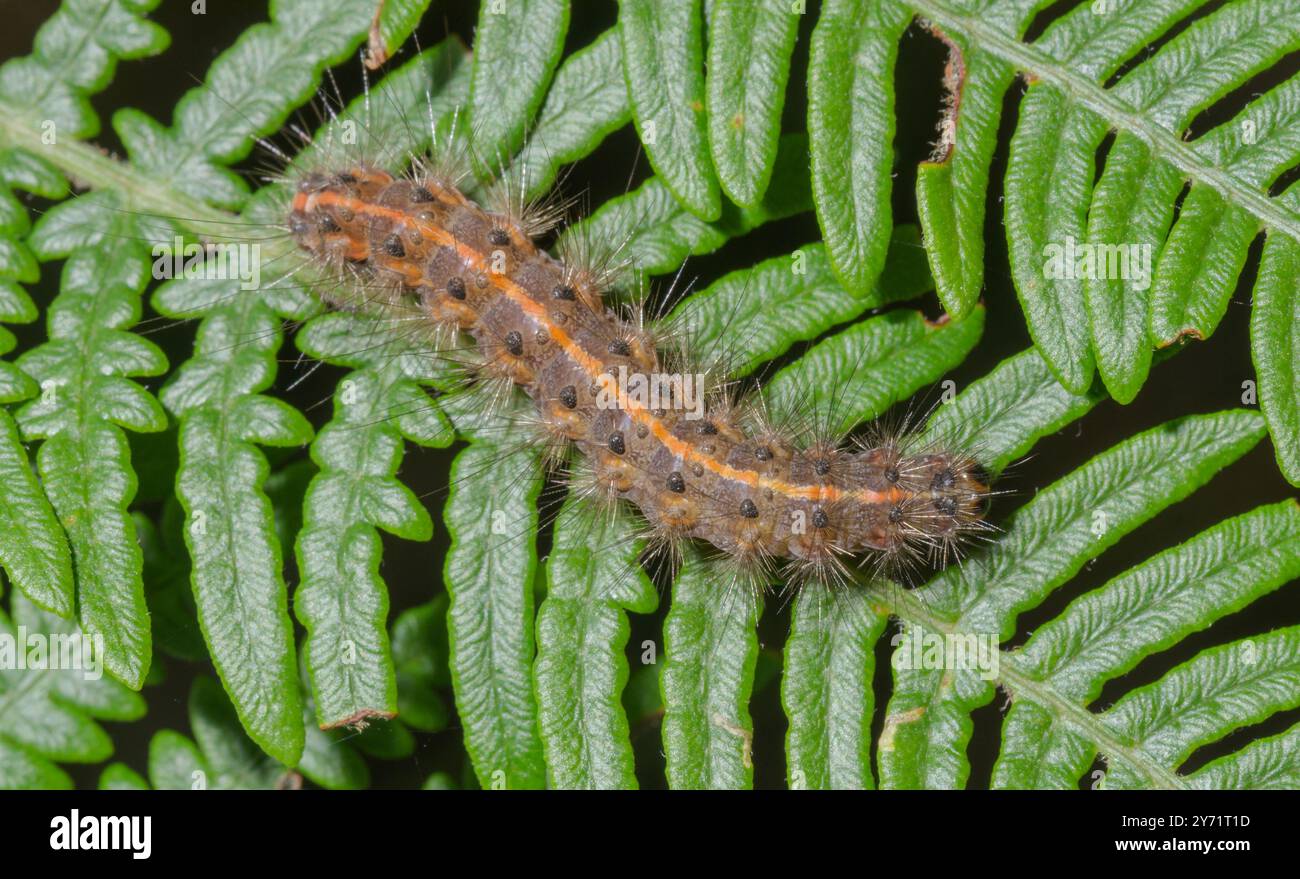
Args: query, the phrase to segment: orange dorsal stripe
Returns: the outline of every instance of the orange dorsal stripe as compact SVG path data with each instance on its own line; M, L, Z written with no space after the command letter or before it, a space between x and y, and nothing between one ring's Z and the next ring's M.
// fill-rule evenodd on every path
M568 355L594 381L617 395L619 405L635 423L643 425L677 458L700 466L723 478L739 482L758 490L770 490L785 496L818 503L829 503L848 498L871 504L895 502L909 496L902 489L894 488L881 492L865 489L845 492L832 485L798 485L750 470L735 468L696 449L691 443L672 434L668 426L649 409L627 395L604 370L605 364L588 352L560 326L553 321L545 308L509 277L486 268L488 261L484 254L456 238L441 226L414 217L400 210L378 205L327 190L310 194L295 193L293 210L308 213L316 206L342 207L358 215L387 220L399 226L413 226L427 239L439 245L452 248L467 267L484 275L495 289L512 301Z

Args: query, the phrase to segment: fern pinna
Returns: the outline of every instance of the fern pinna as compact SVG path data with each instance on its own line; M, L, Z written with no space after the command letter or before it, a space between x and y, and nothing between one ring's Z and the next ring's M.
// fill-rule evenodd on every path
M1237 614L1300 576L1300 512L1292 498L1218 514L1132 564L1106 566L1140 528L1270 438L1284 476L1300 484L1295 208L1292 201L1295 11L1272 2L936 0L717 1L620 2L597 27L564 0L504 0L480 5L473 53L425 21L425 3L278 1L268 22L246 30L177 104L170 127L129 108L111 118L123 157L103 153L88 96L168 43L148 1L68 2L39 29L32 54L0 66L0 320L46 327L1 332L0 431L0 562L10 583L0 623L0 787L58 787L114 750L101 722L140 723L162 674L185 673L189 731L153 730L146 765L105 767L101 787L362 787L372 760L408 758L424 734L459 727L469 768L439 764L424 786L544 787L750 787L782 772L789 787L1293 787L1300 783L1300 671L1294 626L1242 631ZM287 231L292 185L338 157L402 174L413 157L467 134L470 198L504 185L511 204L530 204L576 163L569 185L609 164L625 178L640 147L652 170L560 234L552 252L583 253L594 241L620 244L630 291L688 265L661 319L702 351L726 350L727 375L772 415L854 427L933 385L912 442L968 449L1015 492L993 509L1001 535L912 589L874 578L780 598L737 596L700 545L688 544L663 595L637 561L642 545L631 519L591 517L544 479L541 449L520 446L518 399L491 413L455 393L456 375L362 277L346 283L307 264ZM1086 447L1092 459L1027 487L1014 464L1070 426L1102 424L1139 395L1156 353L1211 337L1262 233L1249 330L1259 395L1213 400ZM918 225L893 223L896 135L910 114L894 100L901 44L926 39L948 54L941 126L915 180ZM154 259L184 244L258 245L258 280L193 272L150 287ZM19 637L85 634L104 675L17 660ZM972 767L971 733L996 697L1004 714L996 761ZM450 545L414 570L380 534L428 542L443 522ZM1006 297L986 264L988 210L1010 259ZM987 348L1020 303L1032 348ZM452 458L438 486L422 484L415 445ZM776 692L787 734L755 724L750 704ZM641 750L637 729L661 719L663 775ZM274 180L239 174L261 138ZM991 179L1001 126L1010 133L1004 180ZM374 82L361 89L354 54L365 40ZM1124 253L1134 260L1117 276L1096 269ZM779 650L757 630L785 620ZM42 281L41 265L62 260L57 286ZM331 406L316 406L323 378L333 383ZM40 197L36 223L16 189Z

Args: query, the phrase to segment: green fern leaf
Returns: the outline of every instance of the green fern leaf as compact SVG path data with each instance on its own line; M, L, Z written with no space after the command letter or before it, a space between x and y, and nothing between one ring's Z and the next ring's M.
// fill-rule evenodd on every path
M756 631L763 604L736 582L726 589L696 551L690 555L673 583L671 606L664 623L665 662L661 682L664 707L663 736L669 785L675 789L737 789L753 786L753 729L748 706L759 648Z
M66 2L42 25L35 38L33 55L6 62L0 69L0 88L7 130L29 127L36 135L18 138L39 144L41 132L56 138L81 139L95 136L101 127L88 96L103 89L113 77L116 61L159 54L170 44L168 34L158 25L140 17L158 5L158 0L96 0L92 2Z
M123 110L114 117L114 125L136 169L158 186L189 195L197 200L228 208L239 207L248 191L240 178L226 167L244 158L253 147L254 137L278 130L291 111L315 95L322 69L349 57L367 31L376 7L372 0L340 0L326 5L309 0L281 0L272 6L274 21L250 29L210 66L202 88L193 89L177 104L172 128L165 128L139 111Z
M100 775L98 786L98 790L149 790L148 781L123 763L114 763L106 767Z
M0 409L0 532L6 536L0 547L0 561L15 586L38 605L63 617L70 617L75 611L75 600L71 553L56 514L32 471L27 451L20 439L17 426L7 411ZM12 376L26 378L15 369ZM0 363L0 372L10 365Z
M1199 746L1215 741L1235 729L1266 719L1274 712L1295 708L1300 701L1300 629L1293 627L1248 640L1208 649L1155 683L1128 694L1101 717L1106 728L1124 747L1108 755L1107 788L1120 789L1144 785L1152 777L1151 764L1178 766Z
M165 729L155 734L150 743L148 775L154 789L191 790L267 789L276 787L286 776L286 768L267 756L246 734L227 695L216 681L208 677L195 678L189 694L188 714L193 740L177 732Z
M799 17L789 4L780 0L717 0L708 9L707 112L710 149L723 192L736 204L750 206L757 204L765 192L775 162L790 62L797 36Z
M541 105L561 56L569 20L569 0L519 0L509 3L484 3L481 7L475 37L475 47L469 105L473 128L474 154L486 170L504 166L506 158L515 152L523 142L526 126Z
M893 222L889 199L894 118L891 72L899 38L910 19L904 8L893 0L826 0L813 33L808 75L808 128L811 144L811 176L814 201L824 240L841 285L852 294L868 295L885 262Z
M1258 741L1231 755L1215 760L1191 776L1189 783L1193 788L1228 790L1263 789L1295 790L1300 781L1300 727L1294 727L1285 733Z
M451 489L444 515L452 540L443 575L451 599L448 614L452 675L466 746L483 787L540 788L545 784L546 773L536 729L537 710L530 675L534 652L532 587L538 556L531 536L537 526L536 499L541 488L537 458L529 450L513 451L488 442L473 443L456 457L450 479ZM494 485L494 492L475 490L479 485Z
M405 725L423 732L439 732L450 722L449 711L438 691L451 685L447 620L448 598L441 594L435 600L403 612L394 622L391 636L397 678L399 715Z
M1251 343L1258 377L1260 406L1269 424L1280 470L1292 484L1300 486L1300 294L1296 282L1300 265L1300 246L1294 238L1273 235L1266 241L1260 267L1251 324Z
M986 466L998 470L1028 452L1037 440L1062 428L1085 414L1106 397L1103 391L1095 389L1083 394L1074 394L1065 389L1055 378L1038 349L1032 348L1003 361L987 375L973 383L949 405L940 409L926 427L930 441L941 441L954 447L975 449Z
M983 565L947 570L927 586L925 593L930 612L920 614L927 632L985 633L1005 638L1016 613L1035 605L1081 568L1083 564L1164 507L1186 496L1257 443L1264 430L1259 417L1245 411L1184 418L1125 441L1035 496L1013 518L1005 537L993 547ZM965 747L970 731L969 711L992 698L992 686L970 670L955 671L947 681L944 671L895 668L895 690L888 706L880 755L881 784L890 787L953 787L964 783L968 769ZM1007 683L1015 694L1033 700L1033 694L1016 692L1027 684L1018 678Z
M145 700L113 679L94 675L94 665L84 655L79 667L23 668L14 654L0 662L0 789L27 788L71 788L71 779L55 764L59 762L94 763L107 759L113 752L112 742L95 720L131 721L145 715ZM82 630L74 623L42 610L18 593L11 597L12 620L0 611L0 633L13 650L23 652L31 663L51 663L50 649L69 657L73 654L59 646L71 639L82 639ZM29 638L44 641L43 655L29 652Z
M1006 178L1006 226L1013 278L1033 339L1057 378L1073 393L1086 393L1098 368L1109 393L1122 403L1132 400L1146 379L1154 348L1211 335L1222 317L1254 236L1264 227L1274 253L1300 234L1292 195L1270 197L1269 187L1300 159L1294 77L1262 93L1233 117L1188 143L1184 132L1203 113L1300 45L1295 15L1267 0L1227 4L1180 27L1199 5L1191 0L1081 4L1056 20L1032 43L1022 37L1045 4L1036 0L908 0L905 5L951 46L950 103L935 158L918 171L918 207L940 296L951 314L961 318L976 301L982 277L982 213L1002 99L1017 70L1031 82L1019 109ZM1282 470L1297 485L1295 382L1285 383L1292 353L1281 330L1294 290L1259 291L1270 312L1255 315L1254 358ZM879 127L893 118L888 88L863 110ZM1098 176L1095 158L1109 132L1116 132ZM878 175L872 197L888 198L889 179ZM1125 263L1148 256L1144 266L1124 272Z
M953 319L962 319L978 301L984 278L984 217L989 168L996 147L1002 100L1015 77L1015 67L960 34L942 34L961 55L960 63L949 67L947 86L950 92L947 123L958 122L950 131L942 131L933 156L917 168L917 206L940 299ZM1005 0L967 4L987 25L1020 38L1036 12L1048 5L1047 0Z
M305 419L288 405L260 394L275 378L275 356L281 341L280 315L302 318L311 306L305 290L291 288L282 277L263 278L258 294L238 289L238 282L173 281L158 290L154 305L166 315L203 317L194 358L181 366L163 392L164 403L180 418L181 467L176 487L189 523L184 535L194 562L192 575L200 622L214 662L252 739L283 764L297 764L304 738L281 549L274 531L270 504L262 490L268 471L265 459L253 444L293 446L308 442L312 433ZM189 114L178 113L178 125L168 137L150 130L149 143L162 139L203 164L188 171L191 180L202 181L203 195L222 205L238 201L237 194L217 182L231 175L214 162L234 161L247 152L249 135L274 129L293 107L313 94L322 67L349 54L369 25L373 7L364 1L340 5L282 4L275 24L247 32L226 55L236 62L215 62L206 88L191 92ZM184 145L216 125L230 124L229 107L212 103L250 87L261 88L256 111L237 124L238 142L224 149L218 137L193 152ZM246 217L270 219L274 201L267 192L249 202ZM257 76L238 72L247 53L258 53Z
M1198 113L1300 44L1300 6L1246 1L1229 5L1216 14L1192 25L1147 63L1141 65L1113 88L1115 99L1146 118L1146 124L1179 133L1187 128ZM1120 241L1153 251L1163 244L1184 179L1178 168L1132 131L1118 135L1093 195L1088 224L1088 243L1100 247ZM1101 377L1114 398L1124 403L1134 398L1149 369L1152 348L1148 333L1150 303L1145 291L1152 278L1102 278L1095 275L1084 284L1085 304L1090 320L1091 339Z
M519 188L529 198L551 190L561 166L586 156L609 134L623 127L631 119L626 88L623 81L621 47L617 31L612 28L565 61L556 74L525 145L511 167L511 175L520 182Z
M1148 654L1171 644L1300 575L1300 508L1288 500L1223 522L1180 546L1157 555L1072 604L1062 615L1035 633L1018 658L1018 668L1072 702L1091 702L1099 695L1104 682L1129 670ZM1039 787L1072 787L1092 762L1092 748L1048 709L1028 701L1015 704L1005 720L1002 750L993 778L994 786ZM1166 766L1182 762L1151 754ZM1107 754L1113 768L1120 756Z
M874 706L872 679L874 672L874 645L887 623L887 615L874 608L868 593L852 593L839 596L811 590L802 594L794 604L790 634L786 644L782 702L790 722L786 737L787 771L791 789L853 788L866 790L875 786L871 770L871 722Z
M730 274L680 303L667 320L690 338L706 361L712 353L727 348L740 348L746 356L746 362L727 361L732 376L744 376L762 363L782 355L793 343L814 338L832 327L856 317L867 309L915 298L933 287L914 226L897 227L885 272L871 296L859 297L846 293L835 278L824 246L811 245Z
M335 403L335 417L312 444L312 457L320 468L306 495L303 527L296 546L301 585L295 600L296 613L309 630L308 649L320 726L355 723L371 715L392 716L398 711L396 681L385 626L388 610L387 591L379 575L380 551L377 527L412 540L429 540L433 525L423 506L395 477L401 459L403 438L432 447L449 445L453 437L451 426L418 384L430 378L427 361L393 356L388 346L357 344L376 330L347 315L329 315L310 322L298 336L298 345L315 356L337 362L348 359L361 368L342 379Z
M807 410L810 388L813 398L812 406L821 414L817 423L826 423L831 430L848 430L855 424L883 413L889 406L942 377L944 373L956 366L979 340L983 327L982 309L973 313L972 318L958 323L930 324L919 311L897 310L859 322L812 348L797 361L778 372L767 386L766 395L774 412L792 414ZM836 388L833 394L817 389Z
M282 224L282 187L249 193L230 169L370 33L372 52L390 54L424 13L424 0L292 0L225 52L164 128L132 110L114 117L130 163L72 139L42 145L35 107L1 89L0 202L0 321L36 319L24 291L43 260L70 255L46 341L0 369L0 402L17 402L27 438L44 438L33 477L24 447L0 413L0 489L30 536L0 544L0 559L23 592L10 600L15 621L77 606L86 630L109 615L141 682L150 656L141 567L158 646L202 658L185 626L196 615L223 686L201 677L191 690L190 733L158 732L151 747L150 781L168 787L366 786L366 758L405 759L451 719L437 689L452 687L471 767L460 781L490 787L636 787L631 730L661 714L670 786L749 788L766 743L748 708L782 663L788 781L793 788L964 785L973 712L1002 688L1010 697L994 785L1074 787L1100 755L1109 787L1294 786L1300 726L1185 773L1197 749L1296 706L1295 628L1211 648L1105 710L1091 707L1105 685L1300 574L1300 510L1286 501L1220 523L1078 598L990 672L906 667L908 638L982 633L999 642L1092 558L1247 452L1269 427L1284 474L1300 476L1295 319L1295 195L1268 190L1298 160L1296 79L1268 89L1235 118L1191 142L1182 137L1193 119L1300 43L1295 27L1268 27L1260 0L1195 9L1190 0L1081 4L1026 41L1047 0L826 0L812 36L808 132L777 137L798 16L785 4L622 2L619 25L561 63L570 15L566 0L481 5L474 63L453 40L417 55L325 126L292 167L319 164L339 124L361 121L368 155L389 167L453 128L457 109L468 105L478 171L503 167L531 199L633 117L657 176L599 209L560 240L623 243L637 284L774 221L815 210L824 238L728 275L680 303L670 319L703 350L741 347L740 377L814 339L763 388L769 405L851 428L944 376L981 340L985 195L1004 95L1019 71L1031 82L1015 128L1006 189L1011 269L1035 343L938 407L925 436L974 453L995 472L1111 395L1131 400L1161 345L1214 332L1256 231L1267 230L1251 329L1262 410L1177 419L1125 441L1036 495L988 551L912 591L876 581L834 596L811 590L795 598L785 651L760 653L756 624L764 609L689 551L665 619L664 662L628 670L630 615L653 613L658 598L638 564L635 529L563 506L540 582L537 451L505 444L501 420L454 393L450 373L392 330L391 314L328 314L297 275L291 239L265 241L261 289L193 278L163 285L154 300L165 316L201 319L194 356L171 373L161 397L178 421L177 505L156 487L168 464L138 464L149 502L163 501L160 526L127 512L137 481L121 429L157 430L166 423L156 401L128 379L164 371L160 356L131 332L145 278L139 246L105 243L174 234L140 212L176 217L186 235L224 241L235 224ZM132 14L149 3L69 4L50 32L77 36L85 61L52 37L0 76L48 86L60 133L94 131L86 95L110 79L113 61L166 39ZM915 14L955 51L947 80L953 100L916 190L929 269L913 227L891 225L895 65L900 37ZM433 520L399 477L406 443L448 446L453 430L471 443L456 454L444 518L453 542L442 573L448 594L399 616L390 630L379 531L427 541ZM107 740L89 718L121 694L144 705L115 681L111 692L52 695L76 748L0 719L0 786L68 785L58 761L105 760ZM301 446L313 435L301 413L270 394L286 318L302 352L348 369L307 460L271 468L260 446ZM1153 246L1152 282L1044 277L1042 249L1065 235L1087 246L1122 238ZM34 231L8 187L65 195L62 173L99 191L56 208ZM875 654L890 615L900 620L888 706L875 705ZM294 605L308 638L295 645L283 573L285 544L294 541L301 584ZM932 322L909 308L862 314L916 297L934 284L949 315ZM114 763L99 778L106 789L146 786L128 767ZM79 582L60 559L61 517L70 534ZM107 36L86 25L88 13L116 16ZM108 466L87 467L95 442L109 446ZM1115 139L1097 176L1096 149L1113 129ZM364 732L319 729L375 718ZM188 574L194 608L175 590ZM73 397L49 380L76 377ZM438 771L425 786L456 786Z
M710 158L705 101L703 27L700 0L619 0L619 25L628 93L636 126L649 160L664 185L683 206L705 223L719 219L722 207L718 181Z
M0 531L7 537L0 545L0 562L17 588L36 604L63 617L73 615L75 598L71 553L58 518L32 472L27 450L21 441L16 423L7 410L0 408ZM29 322L36 317L36 308L24 290L16 282L0 281L0 321ZM38 385L15 365L0 360L0 403L18 402L34 396ZM2 234L22 233L27 217L21 210L6 222ZM11 333L0 325L0 354L8 353L17 342Z
M407 37L415 30L432 0L385 0L380 3L372 21L366 63L369 68L392 56L401 48Z
M295 338L299 348L317 359L357 369L339 382L334 417L313 443L312 455L321 470L308 491L296 551L301 585L295 597L295 612L308 630L307 650L319 725L329 727L358 722L369 716L391 717L398 711L395 672L385 627L388 613L387 589L379 573L381 554L377 528L414 540L429 540L433 530L427 511L396 478L406 439L428 447L446 446L454 438L450 425L421 385L438 377L436 361L404 352L383 323L341 314L323 314L308 321ZM449 41L428 51L385 78L370 98L354 104L332 121L334 130L351 122L372 133L393 132L383 146L388 151L413 151L428 147L429 127L403 124L410 116L432 115L437 126L450 119L468 84L463 52ZM329 143L332 135L328 129L315 138L317 144Z
M539 731L545 752L547 775L552 788L636 788L628 721L619 697L630 674L623 650L630 633L626 612L651 613L658 604L658 594L636 560L641 545L626 522L610 523L570 505L560 512L555 533L555 546L546 566L547 594L539 610L537 622L537 655L534 666Z
M77 569L77 606L82 627L91 635L104 635L107 667L115 677L138 690L149 667L152 649L142 576L142 557L128 510L136 485L126 438L118 427L149 432L165 429L166 418L156 399L126 377L160 375L168 369L165 357L155 345L127 331L140 317L139 295L149 277L149 256L139 243L127 243L140 233L134 217L116 210L118 202L110 193L96 193L55 207L40 221L29 241L43 261L66 257L59 295L51 306L48 323L50 340L22 355L18 364L46 390L18 412L26 439L43 439L37 459L42 481L69 536Z
M803 135L791 135L782 139L771 184L761 204L754 208L738 208L728 205L716 222L707 222L681 206L664 180L653 176L634 191L606 202L590 216L566 230L561 240L587 237L594 241L613 242L621 245L620 258L626 258L641 277L675 271L688 256L711 253L733 238L768 222L802 213L810 207L805 161L807 142Z
M65 264L62 292L55 306L62 318L51 326L51 342L25 355L19 365L46 388L41 402L59 411L47 418L31 417L37 403L26 406L20 416L25 439L50 438L40 449L40 472L55 503L53 509L31 475L8 413L0 413L4 459L11 476L1 490L6 506L23 519L11 523L15 540L0 551L0 560L31 599L64 617L74 613L71 555L55 514L69 527L81 576L76 593L85 630L104 635L109 671L135 689L141 685L150 661L149 634L133 528L124 511L134 487L124 436L109 421L139 430L159 430L161 414L154 399L122 376L160 373L167 366L156 348L121 331L139 317L136 299L146 276L139 269L139 248L122 248L98 270L98 258L115 250L103 239L136 231L126 220L106 233L84 225L86 205L59 205L47 215L26 245L19 240L30 228L26 212L7 189L18 186L56 200L68 195L65 180L38 155L56 150L60 140L95 135L100 127L88 98L111 80L117 59L155 55L168 45L165 31L137 16L157 4L104 2L61 7L38 31L33 54L0 66L1 145L5 147L0 200L0 320L28 322L37 314L18 282L34 282L39 275L37 260L67 256L75 249L98 244L98 249L77 254ZM13 402L29 398L36 389L11 365L0 363L0 401ZM0 352L13 349L13 337L0 327ZM102 308L101 324L88 326L90 315ZM56 405L59 387L77 382ZM86 466L102 454L107 467ZM99 293L96 282L112 288Z

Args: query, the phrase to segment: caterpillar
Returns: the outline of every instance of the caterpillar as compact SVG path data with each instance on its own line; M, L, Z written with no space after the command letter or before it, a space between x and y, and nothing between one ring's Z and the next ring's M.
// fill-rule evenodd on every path
M349 309L360 296L415 328L435 351L449 351L463 333L472 339L471 354L463 360L469 387L518 387L532 400L531 427L553 461L566 460L572 447L587 465L574 470L582 494L614 508L624 501L639 511L653 547L678 548L684 541L702 541L714 548L753 584L765 584L778 573L787 584L843 582L851 559L899 569L923 557L946 563L968 535L984 530L990 478L972 454L944 448L912 448L906 438L879 432L866 441L770 417L757 394L737 400L685 338L605 301L618 269L617 244L598 257L589 242L552 257L537 242L558 220L554 200L523 205L508 185L497 191L495 210L477 203L458 188L458 178L425 159L400 172L355 160L306 172L295 181L285 221L298 249L341 283L323 287L328 304Z

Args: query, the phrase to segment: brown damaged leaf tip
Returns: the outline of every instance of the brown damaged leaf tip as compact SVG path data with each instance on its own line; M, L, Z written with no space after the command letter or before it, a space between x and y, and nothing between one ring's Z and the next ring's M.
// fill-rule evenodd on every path
M939 122L936 142L929 161L938 164L945 164L950 158L955 145L959 113L966 74L964 55L960 46L937 25L924 20L921 25L946 45L948 57L944 73L943 113Z
M321 729L326 730L346 727L357 732L365 730L369 725L369 721L373 719L382 720L390 720L396 718L396 713L374 709L364 708L340 720L326 725L322 725Z
M383 40L381 28L381 20L386 0L379 0L370 26L367 47L365 54L364 61L366 68L373 71L383 66L389 58L388 49Z

